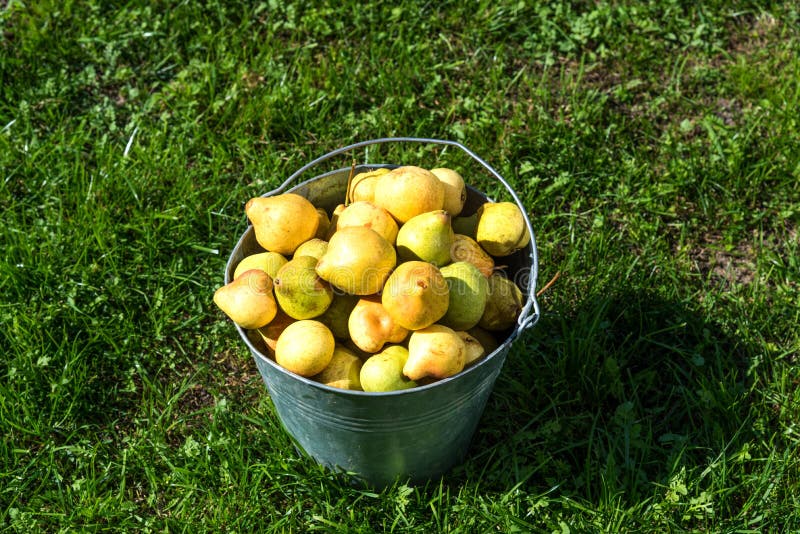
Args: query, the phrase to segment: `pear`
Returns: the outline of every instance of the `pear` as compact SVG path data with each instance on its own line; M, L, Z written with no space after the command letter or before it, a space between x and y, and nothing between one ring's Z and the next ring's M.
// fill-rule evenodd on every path
M474 364L487 354L484 348L478 339L465 331L458 331L456 332L464 342L465 346L465 367Z
M524 216L518 206L512 202L502 202L496 203L486 202L478 210L478 223L476 228L475 239L490 255L497 257L507 256L528 245L530 238Z
M349 338L348 320L352 311L359 299L359 296L338 292L334 292L333 300L327 310L316 319L328 326L336 338L344 340Z
M489 284L486 277L472 264L467 262L454 262L440 269L449 287L449 305L446 313L438 322L455 330L466 330L477 325L483 315L489 289Z
M488 296L484 312L478 324L481 328L492 331L500 331L508 329L515 325L518 316L523 307L523 297L522 293L515 283L499 273L495 273L488 278L489 286Z
M329 241L327 250L316 266L316 271L320 277L347 293L357 295L370 295L380 291L396 263L396 253L394 247L379 234L370 228L356 226L346 227L336 231Z
M253 254L245 257L237 265L234 272L233 278L236 279L244 272L250 269L256 268L264 270L270 277L274 279L279 268L289 261L283 255L273 252L262 252Z
M389 168L380 168L374 170L360 173L354 176L351 180L347 197L351 202L364 201L373 202L375 186L378 177L389 172Z
M478 221L478 212L468 216L459 216L453 217L451 224L455 233L464 235L474 239L475 238Z
M213 298L214 303L235 323L245 329L257 329L269 323L275 316L277 312L277 307L273 293L273 281L267 273L260 269L250 269L241 274L238 278L219 288L215 292Z
M376 295L360 298L349 316L348 324L349 334L354 344L364 351L370 353L375 353L381 350L386 343L400 343L408 336L409 330L395 323L382 304L380 298Z
M311 377L323 371L328 365L332 359L335 347L335 340L329 329L320 322L313 320L299 320L286 327L277 340L275 351L275 358L277 363L288 370L304 377Z
M295 250L294 257L296 258L302 256L309 256L319 260L325 252L329 243L321 238L313 238L303 243Z
M327 235L331 222L326 211L322 208L318 207L316 209L318 216L318 227L314 237L324 240Z
M280 335L286 327L297 320L288 315L282 310L278 308L276 316L266 325L256 330L262 340L266 346L270 353L274 353L277 341Z
M313 256L299 256L292 259L279 270L274 281L276 299L281 309L294 319L311 319L324 313L333 300L333 288L316 274L315 268L318 262Z
M493 272L495 265L494 259L473 239L467 235L455 233L454 239L450 254L453 262L465 261L475 265L482 274L488 278Z
M257 242L267 251L280 253L287 256L292 254L299 245L315 236L319 223L319 215L311 202L302 196L292 193L286 193L275 196L251 198L245 205L245 213L253 225Z
M403 373L403 368L409 356L409 352L405 347L398 345L393 345L388 347L381 352L370 357L361 367L360 379L363 390L369 392L382 392L402 390L412 388L417 386L416 382L407 378Z
M430 172L439 178L444 187L444 200L443 209L449 213L453 217L457 216L461 213L467 197L466 186L462 176L457 172L448 168L433 168Z
M431 325L440 319L446 313L449 302L449 287L439 269L430 263L421 261L408 261L399 265L387 280L381 295L381 299L383 306L396 323L409 330L416 330Z
M428 170L414 166L402 166L378 177L375 186L373 203L386 209L400 223L404 223L416 215L430 211L441 210L444 204L444 187L441 181Z
M334 209L331 215L330 222L328 229L324 238L327 241L329 241L332 235L336 232L338 224L338 218L341 213L345 208L345 204L338 204Z
M335 347L330 363L318 374L313 376L312 379L328 386L357 391L362 390L360 379L360 373L363 362L359 357L347 348L337 344Z
M427 261L439 267L451 262L451 249L454 239L454 234L450 223L451 219L450 215L442 210L436 210L415 216L402 225L397 236L396 248L399 261L402 262L414 260Z
M368 201L358 201L348 205L339 215L337 221L337 229L353 226L364 226L370 228L378 233L387 240L390 244L394 244L399 230L397 223L388 211Z
M413 332L409 338L408 347L409 356L403 368L403 373L412 380L417 380L427 377L440 379L455 375L465 367L466 349L464 341L455 331L443 325L434 324L427 327Z
M487 355L495 351L499 346L496 338L488 331L478 326L471 328L466 332L471 336L474 337L481 345Z

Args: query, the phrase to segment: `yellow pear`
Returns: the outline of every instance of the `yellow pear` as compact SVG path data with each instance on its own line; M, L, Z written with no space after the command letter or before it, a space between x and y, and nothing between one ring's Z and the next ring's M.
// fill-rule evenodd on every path
M318 227L314 237L324 239L327 235L331 222L326 211L322 208L318 207L316 209L318 216Z
M403 224L397 235L396 248L399 261L403 262L413 260L427 261L439 267L446 265L451 262L451 250L454 239L454 235L451 225L451 218L449 214L441 209L420 214L413 217Z
M333 288L326 282L319 277L315 270L317 259L311 256L296 256L282 267L278 272L274 281L274 292L279 306L288 315L296 319L311 319L324 313L333 300Z
M273 252L262 252L253 254L245 257L237 265L234 272L233 278L236 279L244 272L252 268L262 269L274 279L278 269L289 261L283 255Z
M472 264L487 278L491 275L494 270L495 264L494 259L473 239L466 235L455 233L453 242L450 253L452 262L467 262Z
M345 204L338 204L334 209L331 215L330 222L328 229L324 238L327 241L329 241L332 235L336 232L338 223L338 218L341 213L345 208Z
M461 213L467 197L466 186L462 176L454 170L447 168L433 168L430 172L439 178L444 187L444 202L443 209L448 212L451 216L456 217Z
M288 315L282 310L279 307L276 316L266 325L256 330L266 346L270 353L274 353L277 341L280 335L286 327L297 320Z
M365 352L375 353L381 350L386 343L399 343L405 340L410 331L395 323L382 304L379 296L369 296L359 299L349 316L348 325L349 335L355 345Z
M465 346L465 367L477 362L484 356L487 354L484 348L478 339L473 336L466 331L455 331L464 342Z
M328 386L357 391L362 390L360 379L360 373L363 362L359 357L347 348L337 344L335 347L330 363L318 374L313 376L312 379Z
M409 338L408 347L409 356L403 368L403 373L412 380L417 380L427 377L440 379L455 375L464 369L466 358L466 347L462 338L454 330L442 325L435 324L413 332Z
M335 341L333 335L325 325L316 320L298 320L285 328L276 342L275 359L278 364L290 371L305 377L311 377L323 371L328 365L332 359L335 347Z
M406 329L415 330L428 326L436 322L446 313L449 302L449 289L446 281L438 268L428 262L418 261L408 261L399 265L389 277L382 291L381 298L383 306L395 322Z
M517 318L523 307L523 297L522 293L515 283L499 273L495 273L488 278L489 290L484 312L478 324L481 328L492 331L499 331L508 329L515 325Z
M350 204L342 210L337 219L337 229L354 226L364 226L370 228L375 231L387 240L390 244L394 244L399 230L396 222L388 211L368 201L358 201Z
M386 209L399 223L404 223L416 215L430 211L441 210L444 204L444 187L441 181L428 170L414 166L402 166L378 177L375 187L373 203Z
M394 247L379 234L370 228L356 226L346 227L336 231L329 241L327 250L316 266L316 271L320 277L347 293L357 295L370 295L380 291L396 263L396 253Z
M319 223L319 215L311 202L302 196L292 193L286 193L270 197L256 197L249 200L244 207L247 216L253 225L257 242L267 251L276 252L287 256L292 254L299 245L315 236Z
M375 186L378 177L389 172L389 168L380 168L375 170L360 173L354 176L350 183L350 187L348 193L348 198L351 202L362 201L366 201L373 202Z
M251 269L241 274L238 278L219 288L214 293L213 300L218 307L232 320L238 325L246 329L257 329L269 323L276 316L277 308L273 293L273 281L267 273L260 269Z
M409 353L405 347L398 345L387 346L383 351L368 358L361 367L360 379L363 390L370 392L382 392L403 390L416 387L417 383L407 378L403 373L403 368L408 358Z
M510 202L502 202L496 203L486 202L478 210L478 220L476 229L475 240L491 255L497 257L507 256L524 247L530 242L530 237L524 217L517 204Z
M319 260L327 249L328 242L320 238L313 238L303 243L295 250L294 257L309 256Z

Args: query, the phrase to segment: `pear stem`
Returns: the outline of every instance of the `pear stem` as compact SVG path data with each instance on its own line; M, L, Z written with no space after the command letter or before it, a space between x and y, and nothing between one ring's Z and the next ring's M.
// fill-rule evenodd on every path
M344 203L345 207L349 205L351 199L350 197L351 189L351 185L356 165L356 161L354 158L352 161L350 172L348 176L346 192L345 199Z

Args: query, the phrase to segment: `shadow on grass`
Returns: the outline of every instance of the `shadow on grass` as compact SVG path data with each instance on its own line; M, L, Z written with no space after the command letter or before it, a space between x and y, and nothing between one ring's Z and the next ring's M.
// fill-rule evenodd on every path
M486 408L464 465L453 472L454 477L478 478L494 488L507 489L521 483L533 490L558 487L558 493L593 502L611 495L637 501L650 496L683 469L690 471L707 467L713 460L737 453L751 434L747 396L747 355L751 353L741 341L723 333L722 326L679 303L645 292L630 291L588 299L572 317L547 313L533 331L516 341Z

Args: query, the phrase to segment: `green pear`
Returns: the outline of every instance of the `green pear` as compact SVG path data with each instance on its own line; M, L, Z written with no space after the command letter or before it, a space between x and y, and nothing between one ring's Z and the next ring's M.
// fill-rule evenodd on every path
M402 390L418 386L416 382L407 378L403 373L403 367L408 359L409 353L407 349L400 345L392 345L387 347L380 352L370 357L363 363L360 373L360 380L363 390L369 392L382 392Z
M483 315L489 289L489 284L486 277L472 263L461 261L444 266L440 270L449 287L449 305L446 313L438 322L455 330L466 330L477 325Z
M488 278L489 288L488 296L484 312L478 324L481 328L491 331L501 331L512 327L516 322L517 318L523 307L523 294L513 281L496 272Z
M450 254L454 239L454 233L451 224L451 216L443 210L437 210L416 215L403 224L398 233L396 243L397 254L400 262L417 260L430 262L438 267L448 264L451 260Z
M464 235L474 239L475 238L478 221L478 215L477 212L467 216L459 216L453 217L451 224L455 233Z
M348 321L352 311L359 299L357 295L351 295L340 292L334 292L334 296L330 305L324 313L316 319L328 326L336 338L343 340L349 338Z
M292 259L279 270L274 281L274 291L279 306L287 315L298 320L315 318L325 312L333 300L333 288L318 276L315 270L317 259L311 256L300 256Z
M475 233L475 239L480 245L485 250L491 255L497 257L507 256L526 246L530 241L530 237L524 217L519 207L514 202L501 202L497 203L486 202L478 210L478 221Z

